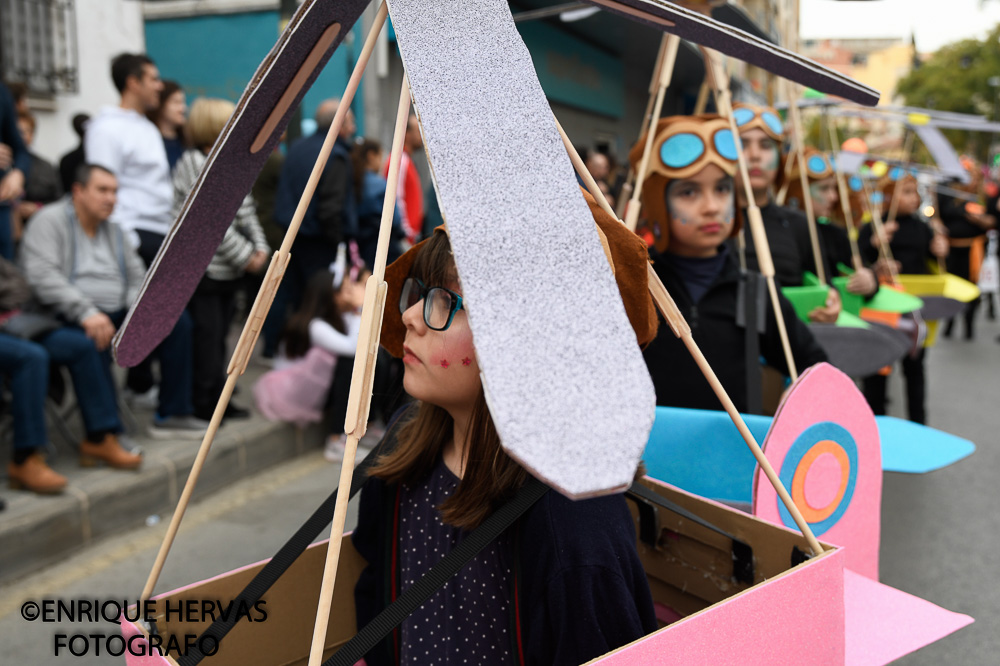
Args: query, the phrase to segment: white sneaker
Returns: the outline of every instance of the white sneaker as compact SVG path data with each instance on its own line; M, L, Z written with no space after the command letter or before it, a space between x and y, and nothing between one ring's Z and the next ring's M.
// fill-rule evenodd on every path
M209 425L208 421L201 420L189 415L183 416L172 416L164 418L155 415L149 429L149 433L151 437L159 439L202 439Z
M330 435L327 440L324 449L324 457L328 462L335 463L339 463L343 461L346 449L347 436L344 433L338 436Z
M159 387L154 385L147 391L143 393L136 393L126 387L123 391L123 396L126 402L132 407L153 410L157 409L159 405Z

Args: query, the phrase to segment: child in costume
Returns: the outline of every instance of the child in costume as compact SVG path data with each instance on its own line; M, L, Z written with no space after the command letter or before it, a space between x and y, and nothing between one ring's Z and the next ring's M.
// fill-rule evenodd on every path
M887 220L884 226L888 243L899 274L926 274L930 272L927 262L948 255L948 243L944 236L935 232L930 225L915 216L921 203L916 178L906 171L895 181L891 172L879 184L884 210L888 211L896 188L898 203L896 220ZM924 361L927 349L921 348L915 355L905 357L902 362L903 370L906 380L908 419L917 423L926 424ZM880 374L865 378L863 387L865 396L875 415L884 415L887 377ZM878 235L874 233L873 224L868 224L859 231L859 248L868 262L875 263L879 260L880 246Z
M985 208L979 203L943 194L938 195L939 215L948 232L950 249L947 259L947 272L977 283L986 244L986 233L997 225L996 210ZM952 188L978 196L983 185L982 171L973 159L965 157L962 162L970 176L969 184L953 183ZM966 339L974 339L974 320L982 297L978 297L967 304L963 315ZM942 334L946 337L951 336L955 318L949 320Z
M381 342L392 354L404 357L406 391L416 399L389 429L381 453L361 494L358 525L352 537L354 546L368 563L355 588L358 628L362 627L395 597L404 591L524 484L529 474L503 451L486 401L467 314L447 235L440 226L432 236L410 250L386 270L388 289ZM657 629L649 586L637 552L632 518L621 494L572 502L551 489L497 540L488 546L365 658L368 666L402 663L580 664L630 642ZM618 284L640 345L655 336L656 320L645 277L647 260L643 243L620 223L599 211L591 199L591 207L610 248ZM517 363L515 342L510 363Z
M359 311L364 299L364 276L358 267L348 268L344 250L331 271L318 271L308 282L300 308L290 317L285 327L273 370L262 376L254 386L254 396L259 410L269 419L293 422L301 426L321 421L331 384L340 358L354 358L361 321ZM342 459L344 442L339 432L328 438L325 454L333 463ZM347 395L338 398L346 402Z
M733 177L737 169L735 145L727 123L719 116L709 115L696 117L680 116L665 118L656 125L650 173L643 186L643 210L650 224L658 230L656 245L650 250L656 271L690 325L693 336L739 410L746 411L752 382L761 383L755 366L748 367L746 351L748 314L740 295L743 280L737 259L726 241L737 234L742 220L735 201ZM656 390L657 404L702 409L719 409L719 401L681 341L664 325L656 338L643 352ZM826 356L788 302L780 298L794 358L799 370L826 360ZM759 336L758 352L771 365L788 374L774 313L767 299L763 331ZM643 136L629 154L633 164L638 164L646 141Z
M745 104L736 104L734 110L734 118L738 127L748 168L748 174L755 201L760 210L773 261L776 279L781 287L802 286L804 271L817 272L806 218L800 211L777 205L773 197L774 189L781 188L786 179L782 154L782 146L785 136L782 121L775 109ZM809 316L811 321L823 323L835 323L842 306L836 289L831 288L827 302L823 307L816 308ZM744 233L746 265L750 270L757 270L759 266L751 233ZM739 181L736 194L741 206L745 209L748 203L745 199L745 188Z
M855 271L848 280L847 289L852 293L872 298L878 290L878 282L872 270L863 266L855 266L845 221L841 220L840 197L833 163L829 155L807 146L804 150L804 160L808 187L827 276L829 278L840 274L838 264L854 267ZM793 164L788 177L789 181L787 202L789 207L805 212L804 197L801 184L800 167L797 158L793 157Z

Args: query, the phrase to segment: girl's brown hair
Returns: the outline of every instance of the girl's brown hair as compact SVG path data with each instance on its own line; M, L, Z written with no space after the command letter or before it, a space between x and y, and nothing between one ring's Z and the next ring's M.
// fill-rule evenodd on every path
M514 494L527 478L527 472L503 450L486 402L484 390L480 387L469 422L464 473L455 492L439 507L444 522L466 530L476 527ZM416 484L430 474L453 432L453 419L445 409L428 403L420 402L413 417L399 427L395 448L377 460L370 474L389 483ZM457 275L447 235L435 232L417 257L410 274L429 286L455 284Z

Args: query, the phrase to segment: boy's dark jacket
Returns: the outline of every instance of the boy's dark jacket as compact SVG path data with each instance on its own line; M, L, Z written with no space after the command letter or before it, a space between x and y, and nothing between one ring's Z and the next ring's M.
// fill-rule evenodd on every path
M747 406L747 367L745 355L745 329L736 323L737 299L741 271L730 251L720 273L698 303L694 304L682 277L678 275L665 256L654 256L654 268L690 325L693 336L738 410L746 412ZM666 325L661 325L656 338L643 352L654 385L658 405L715 410L721 409L721 404L684 345ZM807 328L796 316L791 304L779 295L794 359L800 372L813 364L827 360L827 356ZM787 374L787 368L775 318L765 289L766 313L766 331L760 335L760 352L768 364Z
M934 256L929 249L935 233L928 224L911 215L900 215L897 219L898 228L889 244L894 259L901 264L900 274L929 274L928 260L934 260ZM879 251L871 245L873 231L871 223L860 228L858 242L860 251L866 261L873 263L879 259Z
M507 531L513 537L504 539L510 557L518 556L511 574L517 582L518 599L511 597L510 616L496 621L509 622L513 653L517 662L515 610L520 612L520 636L525 665L581 664L657 630L652 599L644 571L635 548L636 538L632 518L622 494L573 502L551 489ZM359 630L389 603L391 583L389 577L398 487L371 477L362 490L358 526L352 537L353 545L369 564L360 577L354 590ZM395 664L392 636L365 655L368 666Z

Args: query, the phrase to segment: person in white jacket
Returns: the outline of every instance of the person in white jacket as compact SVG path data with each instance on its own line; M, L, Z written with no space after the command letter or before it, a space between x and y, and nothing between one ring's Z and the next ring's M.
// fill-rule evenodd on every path
M163 84L155 63L145 55L125 53L113 58L111 65L112 79L121 96L119 106L106 106L87 124L84 139L85 162L103 167L114 174L118 182L117 203L111 218L124 232L148 268L152 263L172 224L173 191L167 157L162 137L156 126L145 115L158 107ZM141 404L155 404L156 390L151 363L146 361L128 372L126 397L139 397Z

